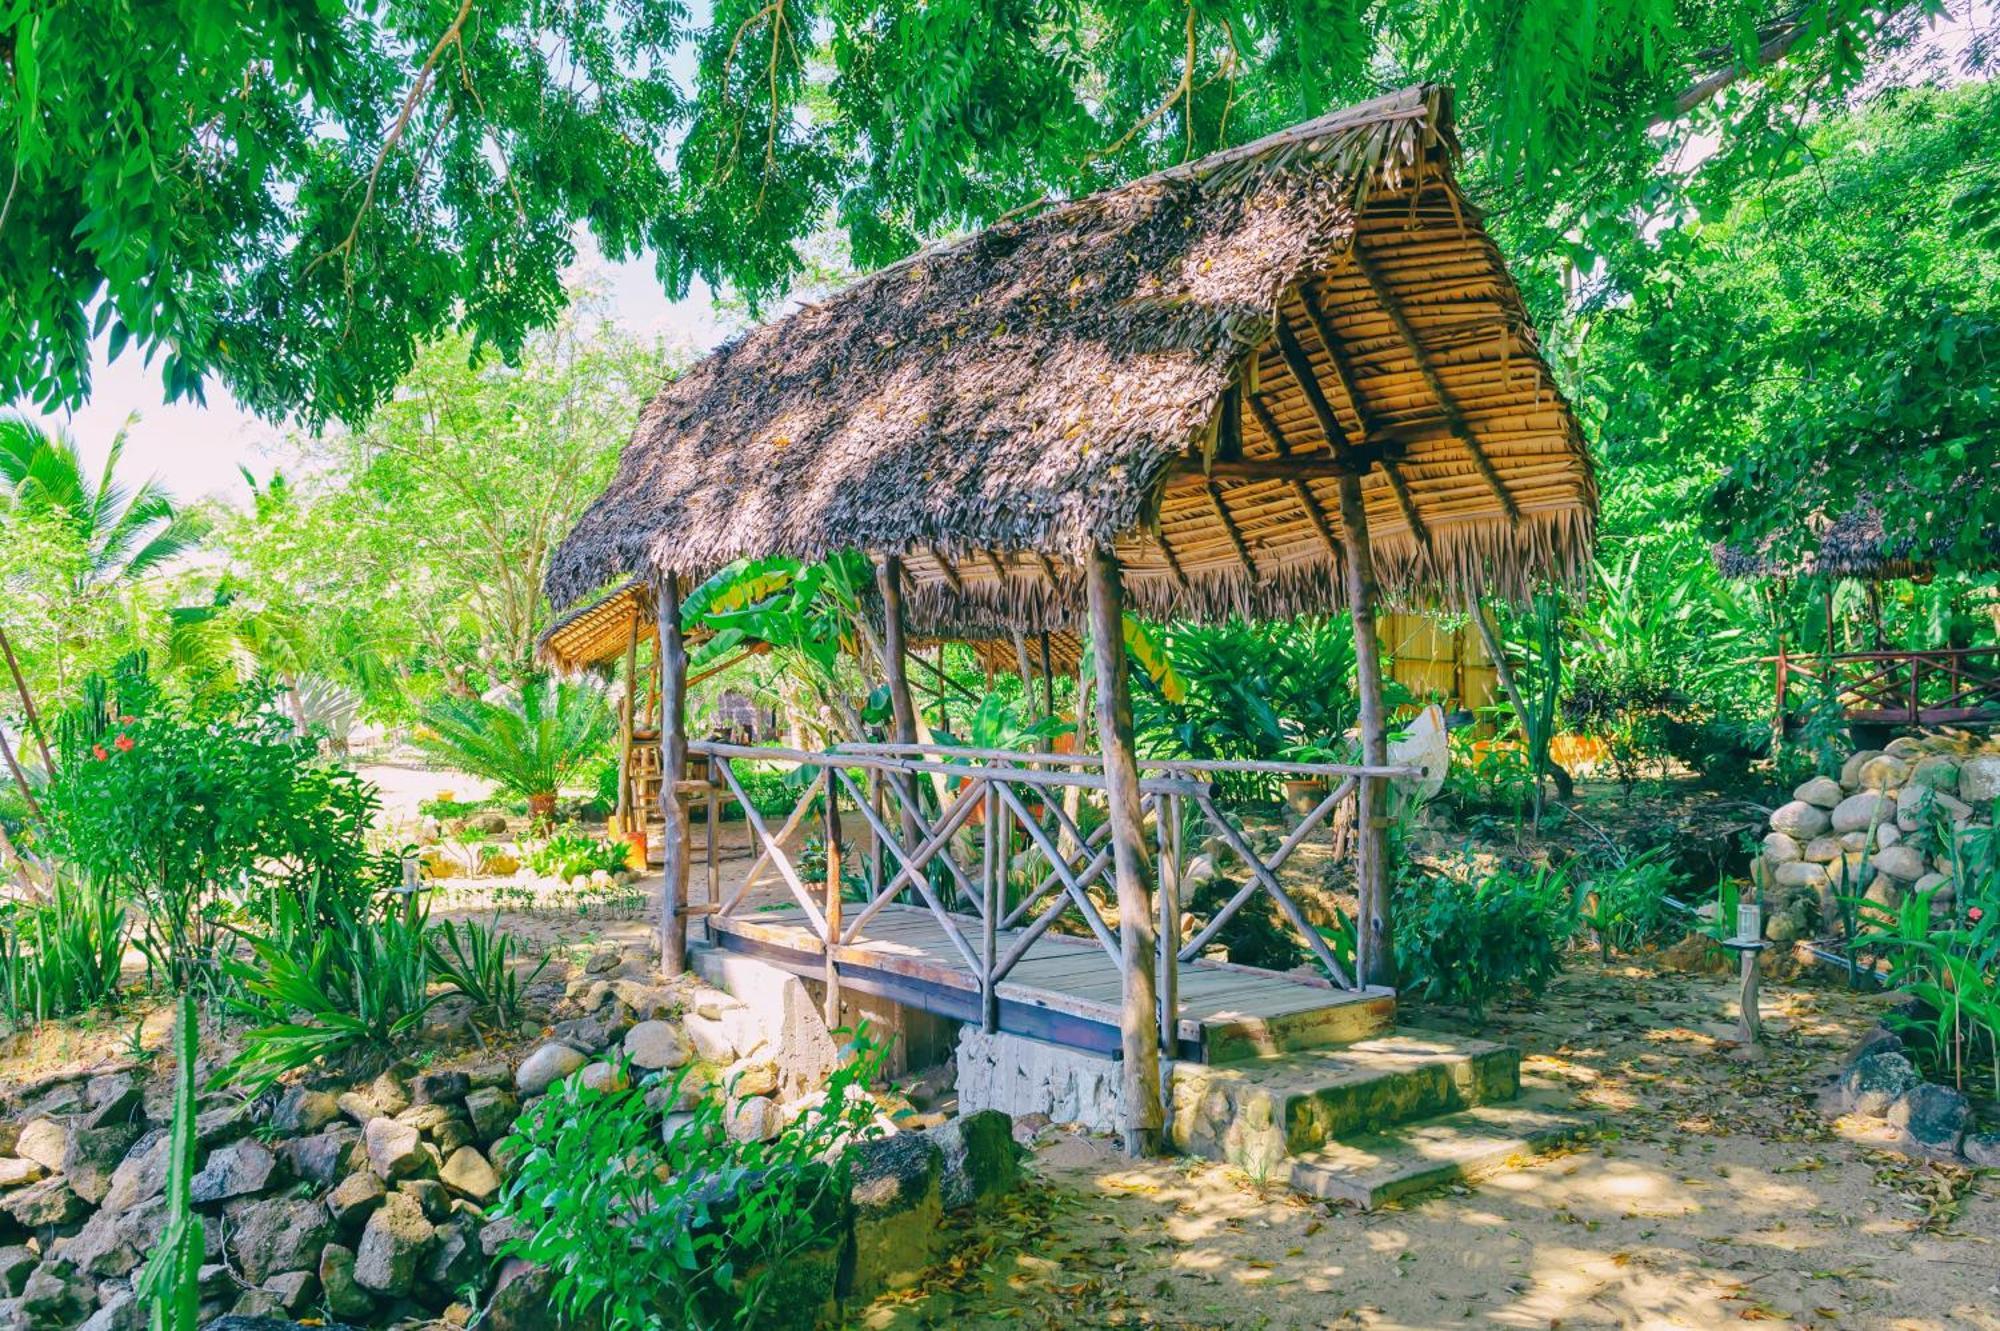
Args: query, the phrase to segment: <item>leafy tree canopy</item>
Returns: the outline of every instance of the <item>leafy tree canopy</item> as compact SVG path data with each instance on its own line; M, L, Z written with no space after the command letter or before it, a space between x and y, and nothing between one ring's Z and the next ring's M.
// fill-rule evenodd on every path
M1720 104L1736 122L1784 131L1799 110L1852 81L1886 18L1936 6L1917 0L1275 0L719 0L710 8L633 0L257 0L236 4L0 0L0 396L53 407L86 397L90 338L158 356L169 399L197 397L212 377L261 414L359 422L385 401L423 343L451 331L512 358L564 305L561 276L584 226L613 260L651 250L667 292L682 296L696 276L759 301L783 291L804 265L796 241L834 222L862 267L897 258L928 236L980 223L1046 195L1073 195L1256 135L1415 78L1454 82L1485 194L1510 231L1545 248L1620 214L1663 148L1655 127L1707 106L1748 71L1782 70Z

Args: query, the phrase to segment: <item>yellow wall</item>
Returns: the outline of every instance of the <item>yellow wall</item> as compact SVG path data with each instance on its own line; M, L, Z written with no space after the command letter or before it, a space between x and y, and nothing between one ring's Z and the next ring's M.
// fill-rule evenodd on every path
M1495 704L1498 692L1497 676L1476 627L1465 617L1453 617L1460 626L1453 632L1429 616L1406 612L1386 612L1377 617L1378 638L1391 663L1391 675L1420 702L1438 697L1449 707L1464 707L1475 711Z

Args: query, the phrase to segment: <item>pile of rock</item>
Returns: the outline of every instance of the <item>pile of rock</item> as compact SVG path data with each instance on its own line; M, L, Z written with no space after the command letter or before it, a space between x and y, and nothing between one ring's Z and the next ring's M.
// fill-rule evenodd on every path
M1838 778L1816 776L1795 789L1792 800L1774 811L1751 874L1766 898L1766 936L1779 943L1833 931L1840 917L1836 897L1853 895L1892 910L1911 893L1931 892L1934 913L1953 909L1952 856L1944 836L1959 837L1967 827L1989 825L1994 800L2000 797L2000 747L1941 737L1895 739L1885 749L1859 751L1847 759Z
M1925 1158L1989 1168L2000 1168L2000 1133L1978 1131L1972 1106L1965 1096L1954 1088L1926 1081L1906 1053L1901 1039L1888 1029L1878 1029L1853 1051L1822 1099L1827 1112L1881 1121L1898 1149Z
M399 1066L359 1086L301 1085L254 1100L207 1096L198 1119L193 1203L204 1216L203 1317L322 1317L367 1326L436 1318L461 1325L478 1303L489 1331L548 1326L546 1274L500 1253L512 1231L486 1215L509 1167L506 1139L523 1110L567 1078L609 1089L624 1076L685 1069L674 1103L654 1102L670 1138L702 1095L723 1096L727 1132L741 1140L768 1140L809 1103L838 1061L838 1050L794 979L746 1003L690 977L667 986L652 982L646 959L605 948L566 985L551 1034L516 1062L494 1059L456 1068ZM134 1065L8 1092L0 1125L0 1331L139 1331L147 1320L132 1285L165 1227L171 1088ZM877 1126L900 1147L866 1144L857 1164L842 1250L860 1243L868 1259L828 1266L845 1271L846 1291L882 1287L929 1260L938 1207L968 1203L1012 1183L1016 1161L1005 1115L972 1116L920 1134L884 1115ZM861 1237L885 1226L894 1240ZM903 1181L885 1189L884 1171Z

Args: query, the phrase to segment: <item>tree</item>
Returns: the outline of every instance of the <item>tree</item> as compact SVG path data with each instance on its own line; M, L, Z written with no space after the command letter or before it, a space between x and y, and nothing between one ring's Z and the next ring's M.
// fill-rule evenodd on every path
M1731 122L1783 126L1846 90L1893 16L1930 12L1914 0L1336 0L1084 0L720 0L708 11L605 0L318 0L315 4L151 7L126 0L0 7L0 398L65 404L86 395L89 338L159 354L169 398L198 397L211 377L266 415L360 422L388 399L423 344L451 333L511 361L565 303L560 278L582 226L614 260L651 250L666 291L680 297L696 276L760 302L782 291L804 267L797 242L834 220L864 267L902 256L926 239L986 222L1044 197L1074 195L1227 145L1414 79L1455 82L1482 189L1527 253L1552 252L1591 220L1619 214L1673 141L1654 131L1726 101Z

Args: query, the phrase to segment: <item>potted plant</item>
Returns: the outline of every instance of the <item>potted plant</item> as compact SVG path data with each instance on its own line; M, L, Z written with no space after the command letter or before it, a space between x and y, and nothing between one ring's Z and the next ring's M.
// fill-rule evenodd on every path
M1281 779L1284 803L1302 818L1309 815L1327 795L1331 785L1324 776L1299 773ZM1282 761L1314 765L1353 762L1353 755L1343 750L1337 750L1314 742L1305 742L1286 747L1280 754Z

